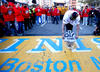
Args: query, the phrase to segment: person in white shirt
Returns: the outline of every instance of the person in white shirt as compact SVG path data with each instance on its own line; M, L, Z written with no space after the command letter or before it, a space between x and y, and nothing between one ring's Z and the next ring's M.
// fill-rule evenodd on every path
M65 37L68 37L70 35L75 36L75 39L77 39L79 34L79 28L80 20L80 16L78 12L73 10L68 10L65 14L63 18L62 31L62 37L64 40L64 35L65 33L70 34ZM74 44L73 43L72 41L72 45L70 41L65 41L67 42L67 46L70 47ZM73 30L75 32L76 30L76 35L73 34ZM73 28L77 27L76 28L76 29ZM64 30L65 29L67 30Z

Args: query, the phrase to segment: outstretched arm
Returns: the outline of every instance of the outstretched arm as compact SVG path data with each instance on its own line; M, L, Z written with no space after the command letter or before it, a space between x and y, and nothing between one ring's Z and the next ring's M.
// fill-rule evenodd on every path
M63 22L62 27L62 37L64 40L64 26L65 24Z
M78 38L79 34L79 30L80 28L78 23L77 25L77 31L76 38Z

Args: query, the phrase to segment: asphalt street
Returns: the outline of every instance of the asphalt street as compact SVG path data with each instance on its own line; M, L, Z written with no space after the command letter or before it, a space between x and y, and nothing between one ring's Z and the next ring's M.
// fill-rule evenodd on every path
M34 24L32 28L27 31L24 32L24 35L27 36L61 36L62 34L62 22L60 19L59 24L52 24L52 22L38 25L36 24ZM79 35L82 36L88 36L93 35L93 31L95 30L95 26L88 26L90 25L87 26L80 24L80 28ZM74 29L74 31L75 31L75 30Z

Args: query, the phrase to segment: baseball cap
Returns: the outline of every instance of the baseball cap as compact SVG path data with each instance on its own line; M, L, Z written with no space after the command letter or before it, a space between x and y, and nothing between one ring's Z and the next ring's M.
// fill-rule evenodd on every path
M78 16L78 13L77 12L73 12L71 16L71 20L75 20Z

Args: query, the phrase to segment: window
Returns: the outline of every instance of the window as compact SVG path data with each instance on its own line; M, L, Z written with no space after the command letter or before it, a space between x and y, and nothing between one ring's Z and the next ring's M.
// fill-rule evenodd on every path
M72 2L72 4L76 4L76 2Z
M71 1L75 1L77 0L73 0Z

